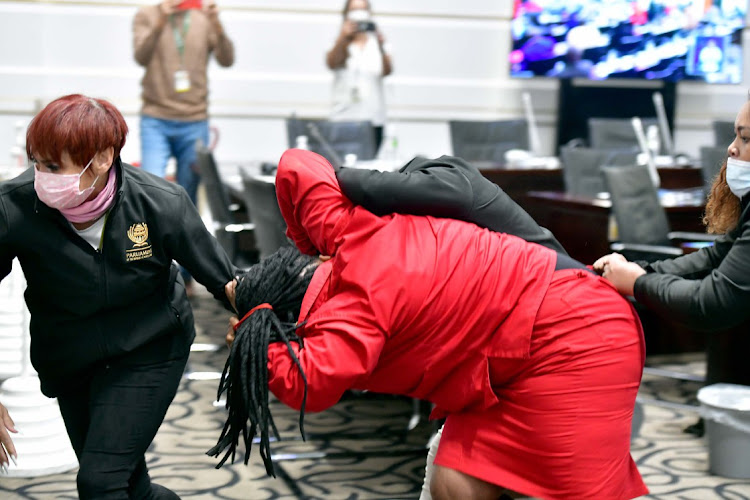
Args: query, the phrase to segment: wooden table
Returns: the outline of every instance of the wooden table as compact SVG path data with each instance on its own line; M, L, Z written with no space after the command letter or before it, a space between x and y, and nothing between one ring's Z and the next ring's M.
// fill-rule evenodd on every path
M531 168L511 167L505 164L474 162L484 177L498 185L513 199L524 208L529 210L526 194L531 191L564 191L565 187L563 177L562 168ZM662 167L658 169L661 180L661 188L668 189L683 189L703 187L702 169L691 166L684 167ZM674 226L672 230L681 230Z
M549 229L566 249L572 257L586 264L591 264L599 257L609 252L609 230L611 202L608 200L569 195L563 192L539 191L532 191L525 194L525 208L539 224ZM665 207L670 227L674 231L706 232L701 220L705 208L704 204L681 204Z

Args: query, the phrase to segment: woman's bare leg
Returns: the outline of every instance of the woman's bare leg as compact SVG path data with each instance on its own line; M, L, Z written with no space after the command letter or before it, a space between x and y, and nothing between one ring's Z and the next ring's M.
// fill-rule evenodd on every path
M437 465L433 465L432 479L430 489L433 500L450 500L459 498L469 500L497 500L505 493L505 489L501 487L455 470Z
M453 499L457 498L475 500L482 500L486 499L499 500L522 498L529 498L479 479L451 469L435 465L434 460L439 446L443 428L441 427L430 441L426 464L425 479L419 500L432 500Z

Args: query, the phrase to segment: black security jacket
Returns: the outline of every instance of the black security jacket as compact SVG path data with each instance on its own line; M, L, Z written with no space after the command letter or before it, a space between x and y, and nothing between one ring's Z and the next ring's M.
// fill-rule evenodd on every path
M27 282L25 297L31 316L31 361L39 375L43 393L54 397L63 385L74 383L76 374L98 363L132 350L164 335L181 335L187 348L195 335L192 313L182 280L172 260L179 262L218 299L226 303L224 285L235 275L235 269L223 250L207 230L192 202L181 187L123 163L115 161L118 187L114 204L107 216L100 250L95 249L78 235L59 211L49 208L36 197L32 168L15 178L0 184L0 280L9 274L14 256L19 259Z
M638 262L648 272L635 280L634 291L635 299L664 317L683 323L695 329L718 331L738 325L750 318L750 196L743 199L740 221L736 229L718 239L714 245L672 260L667 260L650 263Z
M562 246L549 231L540 226L498 186L485 178L476 167L457 157L443 156L436 159L414 158L397 172L384 172L353 168L340 168L336 173L342 192L353 202L378 215L401 213L451 218L472 222L479 226L493 231L511 234L552 249L561 254L567 255Z

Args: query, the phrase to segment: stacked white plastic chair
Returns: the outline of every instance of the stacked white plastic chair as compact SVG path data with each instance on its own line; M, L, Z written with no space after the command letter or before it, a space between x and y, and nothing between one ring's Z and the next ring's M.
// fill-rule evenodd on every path
M17 267L17 261L14 261L14 269L6 279L0 282L0 381L21 375L24 361L23 356L24 343L25 305L23 301L23 275ZM0 168L0 181L13 177L21 172L21 168L14 165ZM21 150L16 145L11 152L15 154L15 149ZM18 274L21 274L20 279L16 279Z
M21 375L24 361L23 357L24 339L24 324L26 320L24 312L25 306L22 295L23 291L17 286L15 276L15 269L7 278L0 283L0 380L2 380Z
M15 423L18 434L11 434L18 455L16 463L10 462L7 475L14 477L34 477L68 471L78 466L77 460L68 438L56 399L47 398L40 391L39 379L30 362L29 340L29 314L23 299L25 280L18 261L14 260L12 272L0 284L0 380L4 380L0 386L0 401L8 410Z

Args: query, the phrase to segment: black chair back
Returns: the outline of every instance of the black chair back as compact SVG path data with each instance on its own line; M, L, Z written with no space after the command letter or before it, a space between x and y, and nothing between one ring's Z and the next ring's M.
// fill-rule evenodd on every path
M613 166L636 165L637 151L619 150L607 150L588 148L563 146L561 150L561 158L563 170L563 176L566 192L575 195L591 197L596 197L599 193L607 191L601 171L601 166Z
M221 181L216 163L211 150L204 146L200 146L196 148L198 169L201 176L201 181L204 186L207 199L213 220L224 225L233 223L234 219L230 210L230 199L228 191L226 187Z
M630 118L588 118L589 146L598 149L624 149L639 148L639 144ZM641 118L642 125L645 133L649 126L658 125L657 118ZM661 149L664 149L664 141L660 134Z
M251 224L240 222L231 209L231 201L228 189L222 182L211 150L202 145L196 148L198 166L214 225L211 229L215 237L227 254L231 261L240 267L247 267L256 259L245 254L241 249L240 239L242 234L248 234L254 231Z
M333 121L297 118L293 117L286 120L288 147L295 147L297 137L305 135L308 139L308 149L323 156L333 164L337 164L348 154L355 154L359 160L370 160L375 158L377 153L374 127L370 121ZM318 134L327 142L339 158L335 158L328 147L319 140Z
M244 188L243 195L250 214L250 219L255 225L254 234L256 246L259 252L259 257L262 259L272 254L282 246L290 244L285 234L286 225L279 208L274 183L254 177L241 168L240 171Z
M729 144L734 140L735 136L734 121L725 121L717 120L712 122L712 127L714 135L714 146L728 148Z
M526 120L478 121L472 121L450 120L449 124L453 155L469 161L505 162L504 153L512 149L529 150L529 142L528 124Z
M715 147L707 146L700 148L700 157L702 173L704 184L704 190L707 195L709 193L714 180L728 156L727 147Z
M666 213L660 202L657 191L652 182L648 166L634 166L602 167L606 187L609 192L613 210L618 230L618 240L624 243L630 243L654 245L670 245L670 240L668 236L670 229Z

